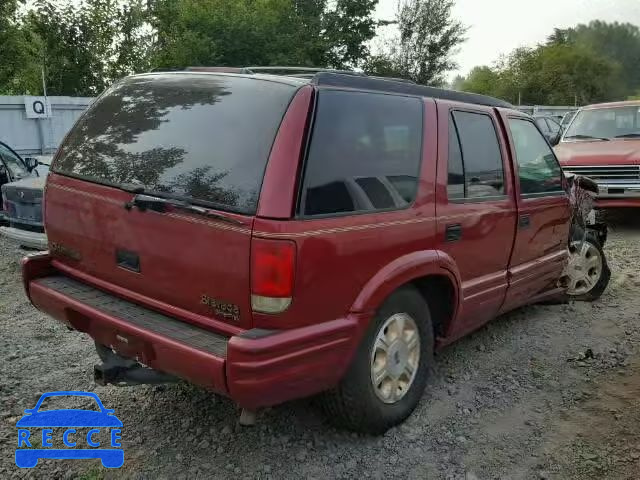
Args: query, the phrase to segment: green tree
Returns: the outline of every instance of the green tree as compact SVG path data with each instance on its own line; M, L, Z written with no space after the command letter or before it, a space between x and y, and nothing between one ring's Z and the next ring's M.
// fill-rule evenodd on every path
M187 66L212 65L228 66L275 65L328 66L334 67L357 66L368 54L367 42L375 35L375 24L372 17L377 0L336 0L329 8L327 0L184 0L180 2L173 0L152 0L151 5L151 21L156 37L152 62L159 68L182 68Z
M582 105L617 98L622 94L623 88L620 78L620 69L618 64L594 52L570 43L555 43L531 48L519 48L498 62L494 68L485 66L474 68L463 85L463 90L500 97L515 104L521 103L526 104L572 105L576 103Z
M23 25L39 39L39 65L45 65L48 93L52 95L66 95L93 96L98 94L119 77L144 69L147 63L145 53L148 48L148 35L144 33L143 0L85 0L81 2L57 2L50 0L36 0Z
M453 90L459 91L463 90L463 86L467 78L461 75L456 75L452 81L451 80L450 88Z
M640 88L640 28L636 25L625 23L609 23L597 20L586 24L580 24L573 28L563 30L557 29L547 42L552 45L563 44L571 44L583 49L596 52L609 60L619 64L621 77L626 94L630 95Z
M40 43L39 38L24 26L18 12L18 8L24 4L24 0L1 0L0 6L0 94L11 95L40 93L42 89L41 74L41 63L39 59Z
M469 92L495 96L497 91L496 91L499 81L499 76L498 72L488 66L478 66L473 68L461 85L461 90Z
M396 15L399 34L388 42L382 53L372 57L365 68L370 73L385 76L394 76L406 78L425 85L444 85L445 73L455 68L456 64L452 59L452 55L460 44L464 42L466 29L460 22L453 18L452 11L454 0L401 0Z

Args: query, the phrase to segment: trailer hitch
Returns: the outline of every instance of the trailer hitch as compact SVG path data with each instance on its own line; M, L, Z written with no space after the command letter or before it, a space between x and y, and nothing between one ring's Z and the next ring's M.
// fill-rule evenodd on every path
M107 347L96 342L96 349L103 363L99 365L94 365L94 379L97 384L102 385L112 384L117 386L172 383L177 382L178 378L169 374L146 367L134 360L128 359L119 355Z

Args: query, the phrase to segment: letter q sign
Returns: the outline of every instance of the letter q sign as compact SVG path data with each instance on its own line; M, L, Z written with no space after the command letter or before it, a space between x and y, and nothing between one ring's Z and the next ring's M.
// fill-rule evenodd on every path
M51 108L48 99L45 97L25 96L24 100L26 115L27 118L47 118L51 117Z

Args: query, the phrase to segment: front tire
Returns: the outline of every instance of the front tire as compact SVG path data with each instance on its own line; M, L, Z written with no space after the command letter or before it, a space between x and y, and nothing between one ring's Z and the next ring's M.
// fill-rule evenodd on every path
M578 234L574 235L569 246L570 258L562 282L566 289L566 295L569 300L582 301L594 301L600 298L608 285L611 273L602 247L596 235L592 232L587 231L584 237Z
M413 412L423 394L433 360L433 332L428 304L414 287L406 286L392 293L379 309L368 328L348 370L338 387L322 395L321 403L330 420L339 427L358 432L372 434L381 434L403 421Z

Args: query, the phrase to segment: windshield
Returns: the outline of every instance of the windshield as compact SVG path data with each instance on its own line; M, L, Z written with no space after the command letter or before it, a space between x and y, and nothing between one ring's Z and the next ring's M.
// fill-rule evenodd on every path
M255 212L265 167L280 122L295 91L295 87L287 84L245 77L191 73L187 74L162 74L131 77L114 86L96 101L73 129L51 169L55 172L110 185L136 185L148 192L188 199L192 202L250 214Z
M636 136L640 137L640 106L635 106L615 107L583 110L579 111L564 135L564 139L578 140L623 138L627 137L631 138Z

